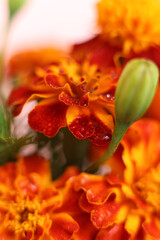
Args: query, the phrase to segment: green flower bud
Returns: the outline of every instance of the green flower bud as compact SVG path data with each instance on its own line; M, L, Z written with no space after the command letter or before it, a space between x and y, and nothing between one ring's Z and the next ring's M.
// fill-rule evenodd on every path
M8 0L9 8L10 15L10 19L14 16L17 11L21 8L26 1L27 0Z
M156 90L158 84L158 80L159 74L157 66L151 61L143 59L136 59L130 61L126 66L123 71L120 77L116 91L115 97L116 101L115 103L116 117L115 127L111 141L106 151L102 157L92 165L86 169L86 172L92 173L96 172L99 166L100 166L110 158L116 150L121 140L128 128L133 122L137 120L142 116L149 106L152 100Z
M134 59L129 62L124 69L120 77L116 91L115 97L116 101L115 103L116 119L118 122L122 122L125 124L130 124L139 119L145 112L151 103L155 93L158 82L159 72L157 66L151 61L144 59Z

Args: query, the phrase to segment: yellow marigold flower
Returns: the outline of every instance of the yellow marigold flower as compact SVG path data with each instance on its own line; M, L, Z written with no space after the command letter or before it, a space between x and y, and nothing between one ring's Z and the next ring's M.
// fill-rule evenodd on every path
M136 1L128 0L115 0L111 1L107 0L101 0L98 4L98 23L102 30L102 34L104 38L112 43L117 45L121 45L125 54L127 54L131 49L137 52L160 43L160 20L159 16L160 12L160 4L159 0L134 0Z

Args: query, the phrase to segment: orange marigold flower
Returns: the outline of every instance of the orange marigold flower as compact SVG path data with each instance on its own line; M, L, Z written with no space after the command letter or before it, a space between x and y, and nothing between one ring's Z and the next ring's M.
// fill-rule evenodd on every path
M70 178L66 185L70 187L65 188L65 208L74 215L74 211L80 207L86 213L90 214L90 219L95 228L99 230L96 236L95 240L106 239L130 240L129 239L137 240L160 239L160 203L159 196L160 192L159 188L160 182L160 153L159 136L160 126L159 122L143 119L133 124L127 132L123 141L122 142L123 149L118 159L118 155L114 158L112 167L114 167L116 160L123 161L123 175L118 176L119 174L119 169L113 168L113 173L103 176L96 176L84 173L74 177ZM76 204L69 205L71 195L71 191L73 195L77 191L77 197ZM76 199L76 196L71 199Z
M60 191L55 188L54 184L50 180L50 175L49 162L43 158L38 156L32 156L24 158L20 157L18 163L8 163L6 166L0 167L0 226L1 224L0 233L0 239L7 240L21 239L28 240L34 239L51 240L51 239L58 240L70 240L74 232L78 231L79 227L75 220L70 215L65 212L55 213L56 209L60 207L62 203L62 195Z
M134 3L130 0L115 0L111 1L105 0L101 0L98 4L98 23L102 30L103 37L116 45L122 46L124 54L128 53L132 49L137 52L145 49L151 46L160 45L160 22L159 18L160 8L160 4L159 0L135 0Z
M69 57L67 58L61 57L63 58L57 58L57 61L50 65L44 68L40 68L36 69L36 77L25 80L23 85L13 90L9 98L8 102L11 107L14 107L13 111L14 115L18 115L25 103L33 99L37 99L40 101L37 105L30 113L28 117L29 125L35 130L44 134L49 137L54 137L60 128L68 126L70 131L79 139L89 138L89 140L98 145L105 145L111 137L114 125L113 121L114 109L114 93L118 78L119 72L111 67L104 72L97 65L91 64L87 61L79 64L73 59Z
M129 239L129 234L124 228L124 224L120 222L126 218L120 214L122 206L122 202L124 198L123 192L121 190L121 181L117 177L113 175L103 176L96 176L88 174L82 173L78 175L70 178L66 183L63 193L64 197L64 202L58 211L63 211L64 208L78 223L80 227L81 226L79 231L74 234L75 238L80 240L86 239L88 240L93 239L97 240L104 239L108 239L112 240L116 238L116 239L120 240L125 239ZM105 234L103 233L105 228ZM85 223L85 228L83 227ZM84 228L84 231L81 230Z
M122 155L123 162L125 166L124 173L124 180L129 183L133 183L134 182L148 172L152 167L157 165L160 160L159 156L160 154L160 126L158 121L156 121L149 119L141 119L132 125L129 129L121 142L124 148Z

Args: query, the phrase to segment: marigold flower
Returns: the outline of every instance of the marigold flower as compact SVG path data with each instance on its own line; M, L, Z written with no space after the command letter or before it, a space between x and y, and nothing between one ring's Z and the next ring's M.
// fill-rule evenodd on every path
M148 48L148 47L156 45L160 45L160 22L159 20L160 4L158 0L142 0L138 1L138 0L134 1L134 3L130 0L117 0L111 1L105 0L101 0L98 4L98 23L102 30L103 37L116 45L122 46L123 52L126 54L132 50L136 52L141 51Z
M112 240L116 238L117 240L130 239L137 240L160 239L160 219L159 215L160 209L159 199L160 169L160 161L159 157L160 145L159 147L160 126L159 122L153 121L146 119L142 119L133 124L128 130L122 143L121 148L123 147L116 156L109 161L109 164L112 168L112 173L105 176L97 176L85 173L77 174L69 179L64 189L64 200L63 205L59 208L65 208L71 215L74 219L75 212L80 212L80 209L90 215L90 219L93 225L97 230L95 240L108 239ZM119 173L119 168L116 167L116 161L123 161L123 168Z
M18 163L8 163L7 165L0 168L0 223L1 227L0 232L0 239L8 240L21 239L40 239L44 240L48 239L61 240L70 240L74 232L78 231L79 227L75 220L70 215L65 212L55 213L56 209L61 206L63 200L61 192L55 188L54 184L50 180L49 162L43 158L38 156L31 156L24 158L20 157Z
M95 144L100 145L105 145L111 137L113 128L114 127L112 114L114 116L114 93L119 73L116 69L110 68L104 72L96 65L90 64L87 60L80 64L71 58L59 57L53 64L43 68L38 68L35 70L36 76L24 80L24 84L12 91L8 102L11 107L14 107L13 111L14 115L18 115L20 112L24 104L29 101L37 98L39 102L37 105L30 113L28 117L29 123L32 129L42 133L49 137L54 137L60 128L68 126L70 131L78 138L81 139L87 138Z

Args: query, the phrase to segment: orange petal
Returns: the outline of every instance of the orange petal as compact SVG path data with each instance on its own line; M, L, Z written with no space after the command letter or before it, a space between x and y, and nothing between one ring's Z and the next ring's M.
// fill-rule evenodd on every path
M160 239L160 220L156 219L151 219L151 222L147 222L143 223L143 227L146 232L151 236L156 239Z
M54 181L54 185L56 188L60 188L64 186L65 186L66 183L68 179L74 176L80 175L79 174L80 172L78 168L76 167L68 167L65 171L59 178Z
M62 92L59 96L59 100L63 102L67 105L72 105L70 106L74 105L83 106L85 107L88 106L88 100L89 102L88 94L85 94L84 96L77 98L79 97L73 97L68 94L64 92Z
M83 212L82 212L78 214L76 214L75 213L74 218L79 225L79 231L74 234L76 240L90 240L95 239L95 237L98 231L97 229L92 223L90 219L90 215Z
M121 224L114 224L114 225L106 229L100 231L97 235L96 240L127 240L129 239L129 235L125 230L123 225Z
M52 221L52 225L50 230L50 234L53 238L55 240L70 240L73 234L79 230L79 227L77 223L72 217L65 213L60 213L62 214L54 214Z
M145 115L145 116L157 119L158 120L160 120L160 111L158 111L160 100L160 85L159 83L157 90L156 89L156 94L155 94L152 102Z
M87 198L89 202L89 203L96 204L101 204L103 203L113 194L118 196L118 187L115 188L107 182L107 180L102 176L98 176L82 173L77 177L75 182L74 183L74 187L76 191L83 189L86 193Z
M55 136L61 127L65 127L66 125L66 113L67 107L62 103L56 102L51 99L52 100L48 99L40 102L30 113L28 117L28 121L31 128L46 135L46 136L51 137Z
M54 88L60 88L64 86L66 82L66 79L62 77L58 76L60 75L57 76L53 74L49 74L47 75L45 80L47 85Z
M121 207L121 204L114 201L107 201L106 203L95 207L91 214L91 219L94 225L98 228L105 228L115 223L117 219L118 212Z
M160 150L159 144L160 140L160 126L159 122L149 119L141 119L133 124L129 129L125 135L121 142L124 148L122 158L125 165L124 177L127 182L131 183L135 181L144 175L151 167L156 165L157 164L159 160Z
M15 185L17 189L23 193L23 194L28 196L31 197L35 196L40 190L42 181L41 180L37 175L33 174L31 174L31 175L27 177L23 176L18 176L15 182Z
M72 214L77 213L82 211L79 206L79 200L81 193L82 192L77 192L75 191L73 186L75 179L75 177L71 177L66 183L66 185L64 189L63 190L63 203L61 207L56 211L61 212L65 212L74 213Z

